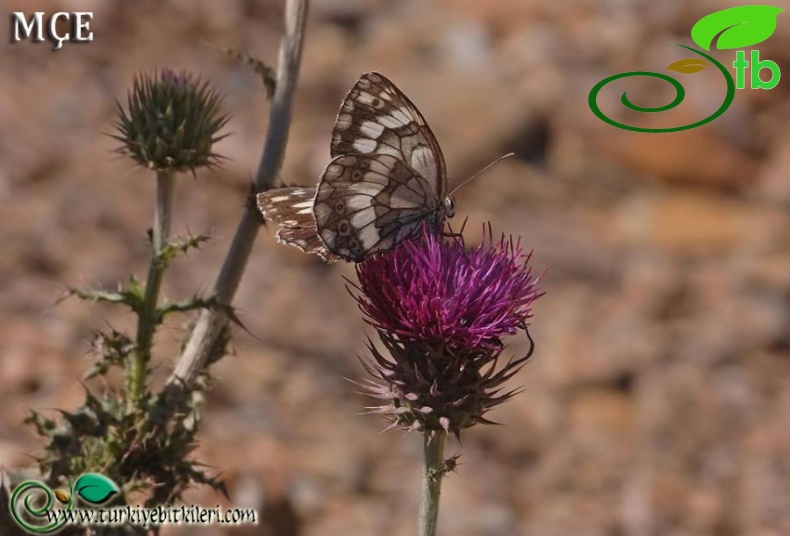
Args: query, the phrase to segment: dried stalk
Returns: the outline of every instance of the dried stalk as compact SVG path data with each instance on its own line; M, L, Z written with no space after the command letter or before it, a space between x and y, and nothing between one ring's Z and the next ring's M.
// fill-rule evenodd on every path
M289 130L293 97L297 81L302 51L309 0L287 0L285 11L285 33L281 42L278 61L275 91L272 100L268 130L261 160L254 181L254 191L258 192L270 189L283 161ZM204 366L214 346L228 323L227 313L219 308L203 310L177 363L174 371L168 381L168 387L179 386L187 389L194 381ZM217 302L223 305L230 305L240 282L261 223L261 219L253 203L248 203L244 210L229 251L213 289L213 295Z

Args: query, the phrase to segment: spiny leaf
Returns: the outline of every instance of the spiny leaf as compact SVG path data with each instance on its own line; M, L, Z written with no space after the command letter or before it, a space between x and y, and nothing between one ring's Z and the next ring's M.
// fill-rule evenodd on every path
M191 299L178 302L168 302L164 304L157 309L157 322L161 323L167 315L175 313L181 313L201 309L209 309L215 307L216 300L210 299L205 299L196 297Z
M123 366L126 360L135 348L135 343L125 334L113 329L107 333L100 331L96 331L91 343L91 350L96 359L90 370L85 374L84 379L90 379L98 375L102 375L106 374L111 366Z
M76 296L84 300L112 303L119 303L127 305L135 312L141 311L143 300L143 291L142 287L136 279L132 276L128 284L117 292L100 290L85 288L67 288L67 294L63 299L69 296Z
M710 14L700 19L693 27L691 31L691 36L695 43L705 50L709 50L715 37L720 36L715 46L719 49L730 49L750 47L760 43L770 37L776 29L777 23L777 15L785 9L766 5L748 5L725 9Z
M236 314L236 310L230 305L225 305L219 303L215 304L217 309L223 311L231 322L236 325L256 340L261 342L261 339L254 334L244 325Z
M219 302L216 297L204 298L195 297L189 300L178 302L165 303L157 309L157 323L161 323L166 315L174 313L185 312L198 309L210 309L224 313L230 322L236 325L255 339L260 341L241 321L237 315L233 306Z
M180 252L185 254L192 249L199 249L201 245L211 239L210 235L202 234L196 235L189 235L186 237L170 241L159 254L159 261L165 263L169 262L174 256Z
M83 500L91 504L101 504L109 500L113 495L117 494L121 491L116 484L111 480L103 475L95 473L86 473L79 477L75 483L74 489L78 496Z
M702 71L708 66L707 62L698 58L684 58L686 59L679 60L672 63L667 67L667 70L675 71L684 74L691 74Z
M24 420L24 424L32 424L36 429L39 435L43 436L52 431L56 428L56 422L53 420L45 417L41 414L35 411L31 411L31 414Z

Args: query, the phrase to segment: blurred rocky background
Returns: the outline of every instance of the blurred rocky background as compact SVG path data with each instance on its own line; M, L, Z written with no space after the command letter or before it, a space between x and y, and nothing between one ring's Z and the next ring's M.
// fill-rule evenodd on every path
M538 346L532 362L512 381L526 390L490 415L505 426L471 429L446 454L463 453L457 473L444 482L439 534L459 536L772 536L790 532L790 80L769 91L741 89L726 114L701 128L657 136L618 130L595 118L587 104L587 92L601 78L629 70L659 71L687 54L673 43L692 45L689 30L698 19L735 2L704 0L441 0L314 0L282 181L313 185L328 160L329 137L338 105L359 74L374 69L390 77L421 108L443 147L454 184L508 150L517 154L468 185L458 194L458 211L473 242L484 222L524 239L538 271L547 270L531 329ZM268 110L260 79L207 43L231 47L275 64L282 25L282 2L273 0L64 1L6 0L1 13L68 10L93 11L94 42L53 52L48 44L1 42L0 82L0 466L29 467L41 446L31 429L20 424L30 410L74 409L83 398L80 376L89 368L89 335L99 327L131 328L129 315L74 300L55 305L66 284L112 288L131 273L145 277L154 185L152 175L113 153L111 114L137 72L167 66L199 73L224 95L232 134L216 148L228 158L225 168L179 179L175 232L212 231L215 241L175 263L164 286L167 297L182 297L210 289L226 251L260 156ZM200 448L195 455L229 483L230 502L198 487L187 498L195 504L262 508L262 525L256 528L167 528L167 535L410 535L416 527L421 437L381 431L385 422L360 413L367 402L346 379L365 377L355 355L363 349L365 327L344 286L352 265L327 266L273 241L273 229L262 229L236 301L242 320L259 341L240 331L235 335L235 354L216 364ZM601 93L601 105L615 117L645 126L673 126L707 117L724 99L722 76L710 69L682 80L689 94L680 108L648 119L618 112L618 95L626 89L638 105L663 105L675 95L659 80L625 81ZM759 46L760 53L790 73L790 15L784 13L774 36ZM163 330L156 375L164 380L173 365L181 325L175 321ZM722 64L732 65L734 52L716 52ZM513 340L511 352L524 352L525 341Z

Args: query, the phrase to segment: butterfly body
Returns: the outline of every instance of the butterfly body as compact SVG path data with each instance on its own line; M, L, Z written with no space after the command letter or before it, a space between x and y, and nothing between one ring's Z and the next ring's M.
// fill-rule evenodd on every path
M448 181L444 159L436 139L415 105L390 81L378 73L366 73L359 78L343 102L333 130L330 151L332 157L316 188L281 188L257 194L258 205L265 218L279 224L278 240L319 256L329 262L341 259L358 262L377 252L389 250L402 240L417 233L425 223L439 233L445 218L453 215L453 201L448 195Z

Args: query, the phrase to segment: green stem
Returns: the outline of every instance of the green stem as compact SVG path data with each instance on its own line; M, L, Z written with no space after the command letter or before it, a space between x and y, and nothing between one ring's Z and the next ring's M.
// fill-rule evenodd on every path
M422 477L422 486L420 510L419 517L418 536L435 536L437 524L441 486L441 481L444 474L444 461L443 456L447 433L442 430L431 435L430 431L424 433L424 463Z
M137 405L143 395L154 335L157 325L157 305L163 277L167 262L162 256L163 250L167 247L173 209L175 177L172 171L160 170L157 174L157 194L152 239L152 252L145 292L143 307L139 315L136 342L136 351L133 357L128 378L129 407Z

